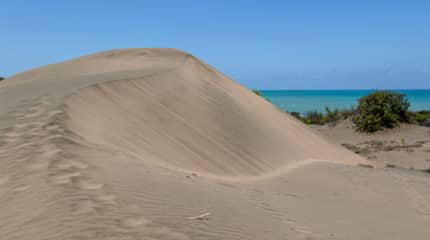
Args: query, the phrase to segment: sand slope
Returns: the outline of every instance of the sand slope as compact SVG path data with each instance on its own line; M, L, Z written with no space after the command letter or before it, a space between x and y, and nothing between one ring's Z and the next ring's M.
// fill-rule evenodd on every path
M339 146L331 143L257 96L191 55L172 49L127 49L104 52L24 72L8 79L0 84L1 119L0 166L0 239L310 239L427 239L430 232L426 226L430 219L430 178L424 174L394 170L390 171L370 169L356 166L363 159Z

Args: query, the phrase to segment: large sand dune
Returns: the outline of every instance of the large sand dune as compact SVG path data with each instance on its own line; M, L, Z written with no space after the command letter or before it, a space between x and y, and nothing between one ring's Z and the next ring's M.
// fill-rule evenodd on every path
M173 49L127 49L104 52L28 71L9 78L0 83L0 132L0 239L282 239L427 239L430 233L427 226L430 221L430 178L423 174L396 170L388 171L358 167L358 163L365 162L362 158L328 141L270 104L191 55Z

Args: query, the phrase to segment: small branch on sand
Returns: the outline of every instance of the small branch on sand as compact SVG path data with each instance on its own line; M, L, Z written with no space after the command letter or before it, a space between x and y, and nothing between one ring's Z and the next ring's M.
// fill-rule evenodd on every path
M189 217L186 219L193 220L208 220L210 215L212 214L208 212L197 216Z

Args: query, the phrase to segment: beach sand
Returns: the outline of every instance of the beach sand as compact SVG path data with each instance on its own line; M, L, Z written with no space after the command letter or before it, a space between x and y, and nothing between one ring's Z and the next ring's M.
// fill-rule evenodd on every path
M2 240L67 239L75 240L118 239L376 239L427 239L430 234L430 176L422 172L395 169L361 167L372 161L353 153L315 129L311 129L193 56L174 49L123 49L99 53L21 73L0 83L0 235Z

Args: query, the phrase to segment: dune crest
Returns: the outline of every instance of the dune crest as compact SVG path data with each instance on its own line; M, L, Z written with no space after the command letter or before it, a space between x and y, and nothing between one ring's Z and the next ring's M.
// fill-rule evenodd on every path
M200 175L208 175L224 177L246 177L261 176L285 168L290 164L305 160L314 159L347 163L357 163L358 157L336 146L331 145L299 123L291 119L267 102L192 56L186 54L181 62L171 69L166 65L166 70L146 76L118 81L117 80L93 85L74 94L66 101L67 124L73 132L86 140L109 148L118 150L147 162L178 169L196 172ZM128 59L133 52L114 53L115 57ZM109 54L100 54L101 59L110 58ZM160 56L168 62L170 56Z

